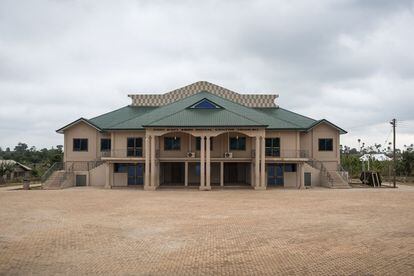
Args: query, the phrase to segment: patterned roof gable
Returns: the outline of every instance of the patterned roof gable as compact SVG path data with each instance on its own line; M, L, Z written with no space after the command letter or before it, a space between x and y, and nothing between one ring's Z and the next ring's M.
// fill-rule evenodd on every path
M204 81L200 81L174 90L164 94L136 94L128 95L132 100L132 106L161 106L169 104L198 93L202 91L207 91L215 95L248 107L277 107L275 101L279 95L275 94L240 94L220 86Z

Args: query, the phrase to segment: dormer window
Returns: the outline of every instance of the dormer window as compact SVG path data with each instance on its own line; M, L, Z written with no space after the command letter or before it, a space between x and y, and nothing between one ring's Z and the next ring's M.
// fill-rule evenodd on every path
M192 109L220 109L221 107L212 102L207 99L203 99L190 107Z

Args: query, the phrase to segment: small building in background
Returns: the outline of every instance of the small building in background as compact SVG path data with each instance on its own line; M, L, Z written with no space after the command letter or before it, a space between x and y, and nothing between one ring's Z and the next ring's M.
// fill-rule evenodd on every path
M5 163L14 165L13 166L13 171L3 176L4 180L9 181L11 181L15 179L20 179L29 178L31 175L32 170L31 168L13 160L0 160L0 164Z
M360 157L360 161L368 161L369 159L373 160L382 161L388 161L392 160L391 158L386 155L382 153L376 153L372 154L364 154L364 155Z

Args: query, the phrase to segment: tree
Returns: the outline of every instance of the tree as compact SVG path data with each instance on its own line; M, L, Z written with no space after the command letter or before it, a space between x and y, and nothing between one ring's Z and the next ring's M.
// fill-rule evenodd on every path
M362 170L361 166L361 162L358 155L354 155L350 154L351 155L341 155L341 164L344 169L350 173L348 174L352 177L359 177L360 174Z
M401 154L401 158L397 164L397 172L399 175L410 176L412 173L414 169L414 151L412 150L406 150Z
M4 180L4 176L12 172L15 166L15 164L13 162L5 160L4 159L1 163L0 161L0 182L1 184Z

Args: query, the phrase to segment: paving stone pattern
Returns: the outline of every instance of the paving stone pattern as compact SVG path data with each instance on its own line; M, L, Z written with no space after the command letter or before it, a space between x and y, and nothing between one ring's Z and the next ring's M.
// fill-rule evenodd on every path
M101 274L134 275L365 275L414 275L414 188L386 189L359 189L331 190L327 189L254 191L250 190L220 190L205 192L194 190L163 190L150 192L138 190L109 190L85 187L60 190L13 191L0 189L0 275Z

